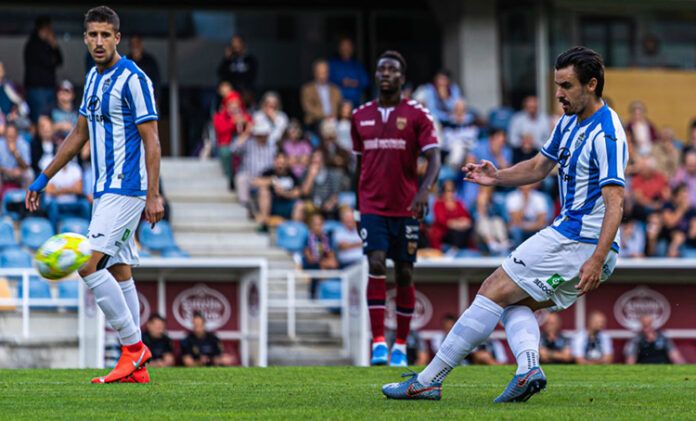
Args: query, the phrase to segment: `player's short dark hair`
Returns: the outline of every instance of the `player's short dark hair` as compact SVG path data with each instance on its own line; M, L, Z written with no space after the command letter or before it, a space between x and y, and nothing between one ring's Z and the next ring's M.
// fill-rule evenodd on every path
M112 9L107 6L98 6L87 11L85 15L84 22L84 27L86 31L88 24L93 22L102 23L106 23L111 24L116 32L119 32L120 28L120 20L118 14Z
M595 94L598 98L602 97L604 82L604 66L602 57L595 51L586 47L578 46L570 49L564 52L557 57L555 64L555 69L559 70L572 65L581 84L586 85L593 78L597 79L597 84Z
M402 55L398 51L392 50L387 50L381 54L378 58L378 62L381 60L386 58L395 60L399 62L401 66L401 70L402 74L406 74L407 66L406 61Z

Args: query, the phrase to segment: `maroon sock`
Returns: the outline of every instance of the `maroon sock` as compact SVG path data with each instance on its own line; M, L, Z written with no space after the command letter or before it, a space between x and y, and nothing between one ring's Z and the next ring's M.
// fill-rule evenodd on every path
M377 276L369 275L367 289L367 300L373 341L380 342L384 342L384 333L386 289L386 276Z
M415 306L415 288L414 284L409 286L397 286L396 303L396 308L397 326L395 343L400 344L405 344L409 334L411 321Z
M140 341L136 343L131 345L127 345L125 346L128 350L130 352L136 352L142 349L143 345L144 345L142 341Z

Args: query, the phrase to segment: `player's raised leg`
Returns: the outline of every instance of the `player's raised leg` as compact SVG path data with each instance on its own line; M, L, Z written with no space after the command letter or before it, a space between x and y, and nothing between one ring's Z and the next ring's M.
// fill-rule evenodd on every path
M371 365L386 365L388 361L388 349L385 338L385 313L386 291L386 252L379 250L368 251L369 268L367 290L367 299L371 330L372 334L372 354Z
M495 272L486 279L479 292L470 306L461 316L444 341L437 354L428 366L419 374L414 373L406 381L384 385L381 390L389 399L422 399L439 400L441 396L441 389L442 383L449 373L475 348L488 338L501 318L504 307L525 299L528 295L509 278L509 276L499 267Z
M408 365L406 344L410 331L410 325L415 306L415 287L413 283L413 263L399 261L395 263L395 275L397 287L396 300L396 314L397 324L395 340L390 353L390 366L396 366L405 367Z

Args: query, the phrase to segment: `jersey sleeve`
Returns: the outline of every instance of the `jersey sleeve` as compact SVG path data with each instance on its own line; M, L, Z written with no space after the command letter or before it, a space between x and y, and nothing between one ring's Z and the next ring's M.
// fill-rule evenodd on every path
M418 120L417 132L419 148L422 152L435 147L439 147L439 143L433 119L427 110L420 108L420 117Z
M562 137L562 127L566 117L561 117L556 124L556 125L549 138L541 149L540 152L549 159L557 163L559 159L559 153L560 145Z
M147 76L141 73L136 73L128 78L125 90L129 105L133 113L134 121L136 125L149 121L158 120L158 115L156 109L153 87L152 83Z
M363 143L357 128L357 119L354 113L351 118L351 135L353 147L353 152L358 155L361 155L363 151Z
M594 148L596 155L597 165L599 169L599 187L603 187L610 184L625 186L625 180L624 171L627 155L627 146L625 136L621 133L612 134L600 132L594 139Z

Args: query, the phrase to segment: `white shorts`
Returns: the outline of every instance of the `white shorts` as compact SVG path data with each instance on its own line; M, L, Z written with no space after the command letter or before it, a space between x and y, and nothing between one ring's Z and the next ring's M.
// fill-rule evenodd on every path
M515 283L532 297L537 302L553 301L560 310L570 307L578 298L578 292L574 287L579 281L579 270L596 249L596 244L584 243L569 239L551 227L547 227L524 242L505 259L502 265L503 270L510 276ZM602 268L600 282L607 280L615 268L617 257L617 253L610 251Z
M139 257L134 238L136 230L145 206L145 198L137 196L127 196L107 193L94 200L91 221L89 226L88 235L92 250L97 251L109 256L106 267L112 266L116 264L126 264L132 266L137 266L139 262Z

